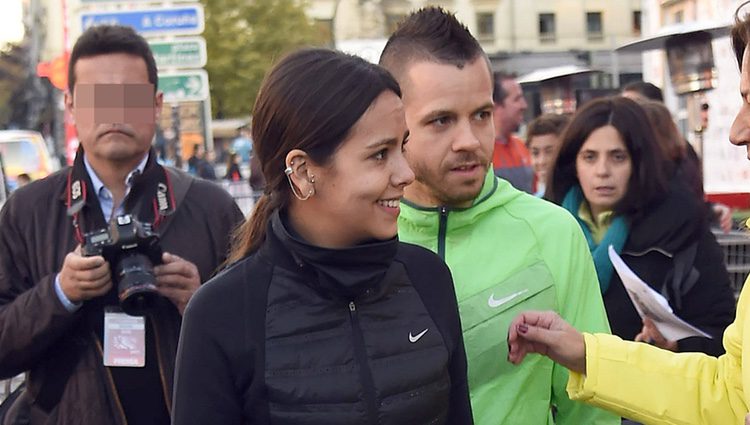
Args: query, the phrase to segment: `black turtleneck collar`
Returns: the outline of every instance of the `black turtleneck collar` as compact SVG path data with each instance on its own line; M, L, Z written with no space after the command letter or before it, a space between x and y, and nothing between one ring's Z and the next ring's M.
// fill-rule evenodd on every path
M380 284L394 259L398 248L398 241L397 237L384 241L376 241L360 244L349 248L335 249L315 246L305 241L293 229L284 215L277 210L272 214L268 229L268 242L275 246L277 241L291 256L299 271L316 281L308 282L325 295L352 300Z

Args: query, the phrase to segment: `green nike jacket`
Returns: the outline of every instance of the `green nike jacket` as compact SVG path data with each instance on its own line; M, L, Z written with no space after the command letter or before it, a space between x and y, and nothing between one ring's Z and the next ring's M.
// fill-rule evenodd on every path
M476 425L620 424L619 418L605 411L569 400L566 391L568 370L544 357L532 354L518 367L508 362L507 332L509 324L516 315L525 310L554 310L580 331L610 333L594 266L582 231L571 215L560 207L520 191L488 172L481 192L470 208L424 207L402 200L399 222L399 239L431 249L442 257L452 271L461 319L468 364L469 386L474 417Z

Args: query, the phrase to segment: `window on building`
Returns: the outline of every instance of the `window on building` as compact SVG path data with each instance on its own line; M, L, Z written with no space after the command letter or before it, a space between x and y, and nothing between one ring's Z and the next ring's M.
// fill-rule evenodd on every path
M587 37L589 41L599 41L603 39L602 20L602 12L586 12L586 19Z
M477 13L476 17L477 23L477 34L479 38L484 39L490 39L494 38L494 13L488 12L484 12L482 13Z
M632 12L632 29L633 35L641 35L641 10L637 10Z
M318 31L321 35L321 39L325 41L328 45L333 46L334 42L333 37L333 19L315 19L315 25Z
M386 14L385 19L386 30L389 35L394 33L398 27L398 24L405 18L405 14Z
M555 13L539 13L539 32L540 42L545 43L552 43L556 41Z
M684 20L684 11L681 10L674 13L674 22L672 23L677 24L682 23Z

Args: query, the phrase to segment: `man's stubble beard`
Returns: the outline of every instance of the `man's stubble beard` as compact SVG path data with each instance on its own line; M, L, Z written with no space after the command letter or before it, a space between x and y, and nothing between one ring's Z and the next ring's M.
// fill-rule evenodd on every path
M476 190L467 191L467 189L461 191L452 189L457 189L454 187L450 187L443 177L450 171L436 173L418 161L408 161L415 175L415 181L421 185L421 189L430 192L427 194L437 202L437 206L445 206L452 207L464 204L474 200L478 196L482 189L482 184L487 174L481 175L480 182ZM485 172L489 172L487 167L485 167Z

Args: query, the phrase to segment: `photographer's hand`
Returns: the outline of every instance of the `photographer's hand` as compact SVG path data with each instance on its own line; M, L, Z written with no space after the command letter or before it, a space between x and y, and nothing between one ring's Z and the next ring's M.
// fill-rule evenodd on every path
M66 255L62 268L59 275L60 288L68 299L72 302L76 304L105 294L112 286L111 274L109 265L102 256L97 256L85 257L81 255L81 249L79 245L76 250Z
M175 255L165 252L162 257L164 263L154 268L158 290L160 294L171 300L181 314L193 294L200 287L200 276L197 267L192 263Z

